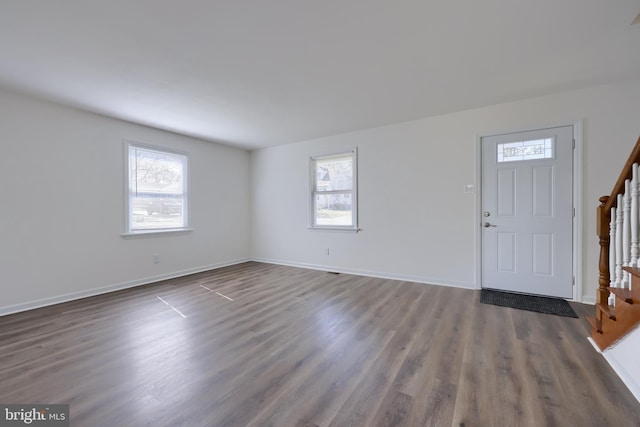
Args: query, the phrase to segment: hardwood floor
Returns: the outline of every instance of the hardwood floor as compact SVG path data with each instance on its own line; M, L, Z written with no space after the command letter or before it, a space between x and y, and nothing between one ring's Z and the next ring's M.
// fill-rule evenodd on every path
M479 292L475 291L253 263L244 264L0 318L0 403L70 403L71 426L488 426L639 426L640 405L586 339L590 332L584 318L594 307L572 304L581 319L566 318L479 304Z

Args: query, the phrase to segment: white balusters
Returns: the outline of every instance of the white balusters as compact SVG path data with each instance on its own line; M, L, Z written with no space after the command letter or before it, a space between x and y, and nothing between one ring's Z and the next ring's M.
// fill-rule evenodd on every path
M610 287L616 287L616 253L617 231L617 222L616 209L614 206L611 210L610 231L609 262ZM609 294L608 305L615 305L615 297L613 294Z
M631 192L631 247L630 254L631 258L630 263L630 267L638 267L639 265L638 259L639 255L639 242L640 238L639 233L639 198L640 192L638 178L638 164L634 163L632 169Z
M623 282L623 272L622 268L623 264L623 225L624 221L623 216L624 211L623 206L623 195L618 193L616 202L615 223L615 279L612 287L621 287ZM609 296L609 305L615 308L615 295L611 294Z
M616 222L616 209L614 206L611 210L610 231L609 260L609 264L610 286L615 287L616 275L616 235L617 231Z
M622 281L622 272L623 254L622 256L623 248L622 250L623 242L623 207L622 194L618 194L616 206L617 206L616 213L616 238L615 242L616 248L616 269L615 267L616 275L615 283L614 287L621 287Z
M622 250L623 252L622 257L623 262L622 266L627 267L630 265L631 234L631 200L630 179L625 179L625 191L623 195L623 236ZM628 288L630 280L629 273L623 270L621 287Z
M611 287L627 288L631 289L631 277L629 273L623 270L623 267L631 267L640 268L640 168L637 163L632 166L632 178L625 180L624 194L617 194L616 205L611 210L609 238L609 278ZM610 306L615 306L615 296L611 294L608 301Z

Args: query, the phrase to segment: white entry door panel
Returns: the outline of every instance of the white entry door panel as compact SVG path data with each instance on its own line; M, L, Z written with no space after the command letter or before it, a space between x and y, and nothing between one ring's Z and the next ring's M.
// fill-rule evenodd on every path
M573 298L573 268L572 264L573 212L573 126L485 137L481 139L482 161L482 275L482 287L522 293L568 298Z

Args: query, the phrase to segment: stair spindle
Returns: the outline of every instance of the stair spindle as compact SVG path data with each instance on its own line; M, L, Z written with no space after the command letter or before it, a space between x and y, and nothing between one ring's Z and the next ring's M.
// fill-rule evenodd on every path
M616 253L616 279L614 283L614 287L621 287L622 283L622 272L623 254L622 256L623 248L623 207L622 194L618 194L616 206L617 206L616 213L616 234L615 247ZM614 304L609 304L615 306L615 299L613 299Z
M623 262L622 266L626 267L630 266L631 231L630 227L631 225L631 183L629 179L625 179L625 191L623 195L623 221L622 240ZM621 287L625 289L629 287L630 280L629 273L623 269Z
M609 227L610 229L609 236L611 244L609 246L609 276L610 280L609 284L610 288L615 286L616 274L616 244L615 246L617 229L616 224L616 209L614 206L611 210L611 218Z

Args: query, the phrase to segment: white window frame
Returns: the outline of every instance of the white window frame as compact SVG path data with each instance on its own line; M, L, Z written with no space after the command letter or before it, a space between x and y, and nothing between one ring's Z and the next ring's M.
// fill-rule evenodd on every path
M191 227L190 212L190 164L189 153L168 148L146 144L128 140L124 140L124 165L125 173L124 182L125 230L122 234L123 237L144 236L172 233L194 231ZM132 213L130 186L129 185L131 177L130 156L129 157L130 148L138 148L159 153L165 155L179 156L184 158L183 167L183 175L182 179L183 185L183 216L184 222L183 227L134 229L133 212Z
M358 162L357 147L352 148L344 151L311 155L309 163L309 192L310 196L309 201L309 229L351 231L359 231L358 224ZM318 192L316 188L317 164L317 160L325 160L333 158L345 157L346 156L352 156L352 186L351 190L335 190ZM318 225L315 213L315 200L317 194L351 194L352 204L352 225Z

